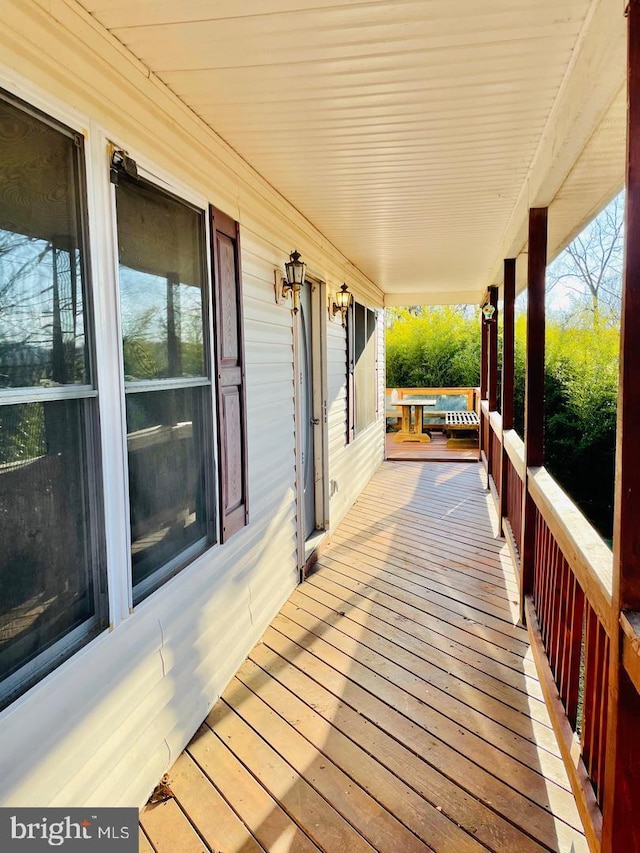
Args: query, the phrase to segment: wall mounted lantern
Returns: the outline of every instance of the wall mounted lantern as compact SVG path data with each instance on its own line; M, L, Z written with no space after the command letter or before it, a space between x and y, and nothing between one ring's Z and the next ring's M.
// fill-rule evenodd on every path
M336 314L340 313L342 320L342 327L346 326L346 319L347 311L351 303L352 295L349 291L345 282L339 291L336 292L335 296L335 300L331 302L330 311L331 317L335 317Z
M296 314L299 304L299 293L305 281L305 272L306 264L300 260L300 254L294 250L290 255L289 261L285 263L286 278L282 278L282 274L280 270L275 270L275 284L276 304L281 304L292 293L293 310Z
M487 324L491 322L495 312L495 306L490 303L486 303L482 308L482 312L484 320Z

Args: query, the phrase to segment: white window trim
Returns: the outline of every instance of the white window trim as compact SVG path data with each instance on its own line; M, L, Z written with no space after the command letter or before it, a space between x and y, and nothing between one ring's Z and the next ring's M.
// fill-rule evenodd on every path
M101 443L102 449L105 538L107 553L107 577L111 629L117 627L131 612L131 596L129 574L129 507L127 497L126 455L122 455L126 442L124 400L121 390L122 360L117 283L117 238L111 213L112 195L107 154L107 139L101 130L92 125L90 129L87 175L92 276L101 285L95 288L94 305L96 328L101 329L95 340L96 364L96 375L99 391Z

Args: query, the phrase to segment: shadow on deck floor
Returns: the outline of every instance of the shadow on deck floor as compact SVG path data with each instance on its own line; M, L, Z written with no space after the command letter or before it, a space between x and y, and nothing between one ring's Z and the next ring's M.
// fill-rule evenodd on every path
M228 853L304 853L321 850L330 853L394 853L492 851L587 851L586 842L543 701L525 630L517 624L517 584L506 546L496 535L496 516L478 465L408 463L401 465L384 463L336 531L311 576L295 590L168 775L174 798L144 810L141 816L141 850L177 853L206 850Z

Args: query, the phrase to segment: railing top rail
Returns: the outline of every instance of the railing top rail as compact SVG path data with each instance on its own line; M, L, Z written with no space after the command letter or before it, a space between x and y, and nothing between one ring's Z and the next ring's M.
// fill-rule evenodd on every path
M492 430L500 437L502 433L502 416L500 412L494 410L489 412L489 419Z
M522 440L515 430L507 430L503 432L503 442L505 450L515 469L521 480L524 481L525 475L525 468L524 445Z
M529 491L537 507L575 575L588 600L608 632L610 625L610 612L612 597L613 555L606 543L572 500L544 467L529 469L527 480ZM503 431L504 448L520 479L524 481L525 477L524 443L514 430Z

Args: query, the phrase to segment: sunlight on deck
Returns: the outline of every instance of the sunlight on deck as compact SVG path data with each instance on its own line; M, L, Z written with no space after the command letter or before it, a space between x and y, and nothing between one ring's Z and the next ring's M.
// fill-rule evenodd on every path
M482 851L587 851L580 822L544 703L524 629L517 622L517 584L504 541L496 538L497 518L482 470L472 463L384 463L332 537L310 578L294 591L169 774L173 799L147 808L140 817L145 839L157 853L172 850L223 850L227 853L279 853L384 851L390 853Z

